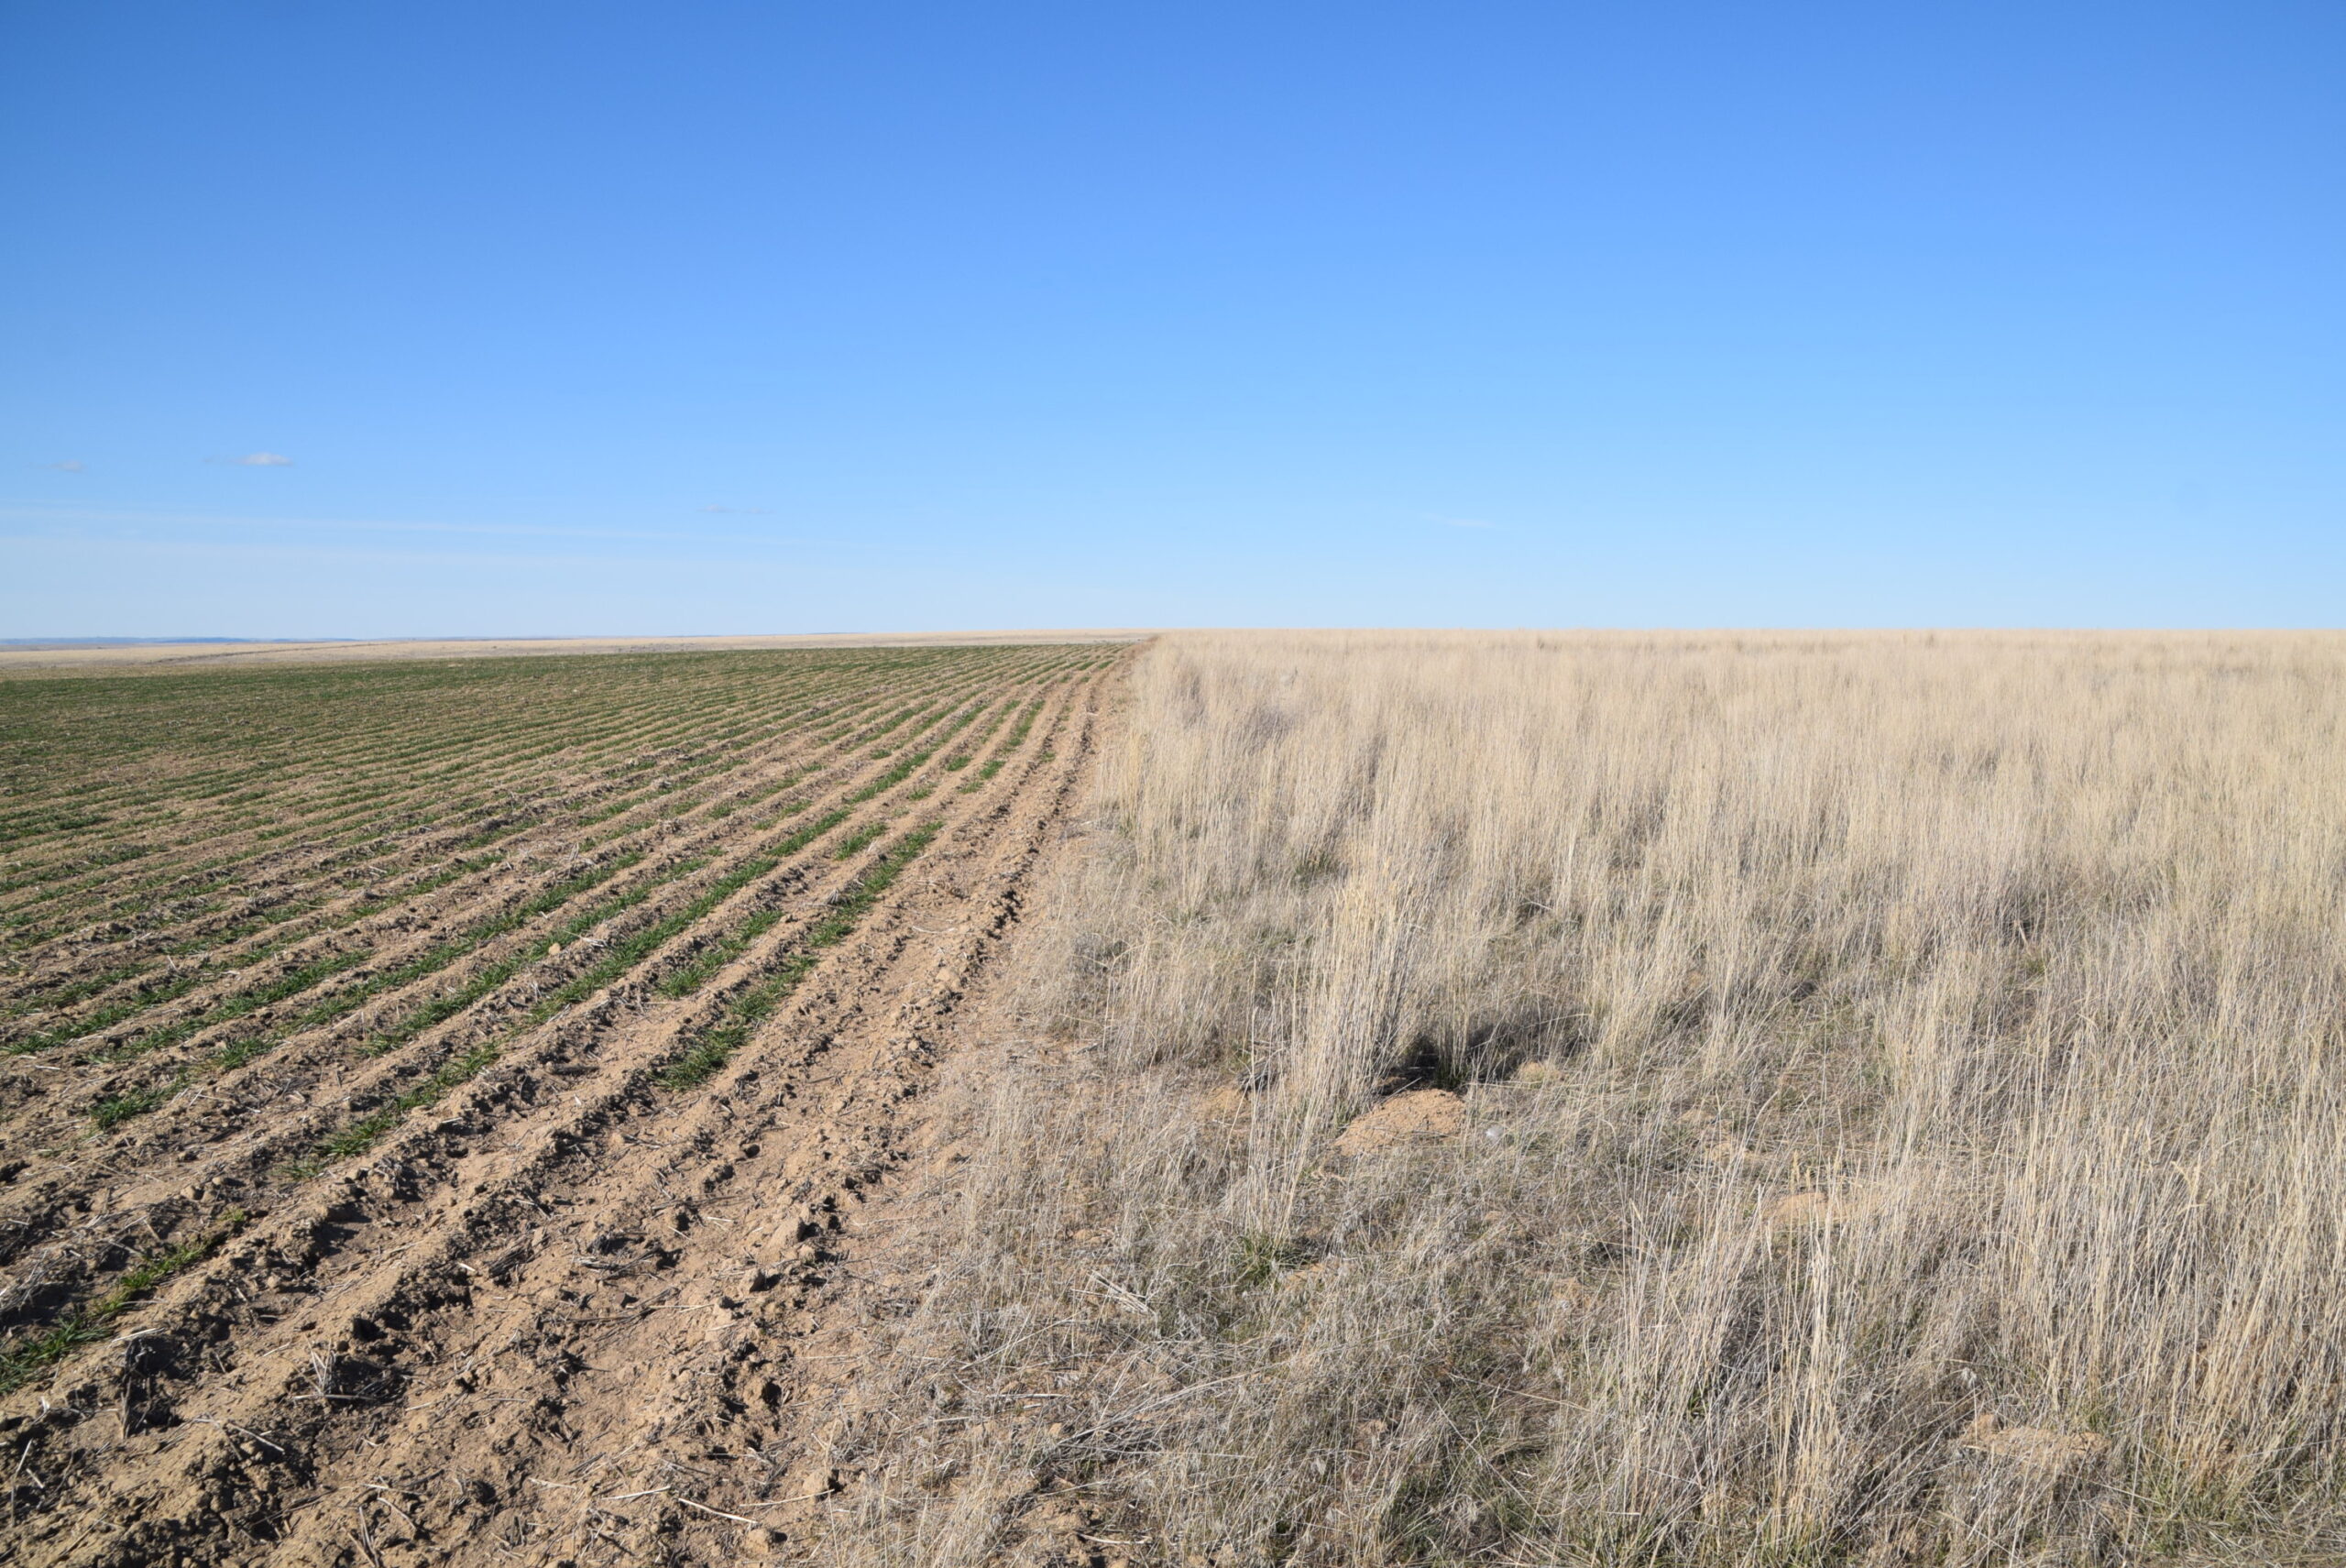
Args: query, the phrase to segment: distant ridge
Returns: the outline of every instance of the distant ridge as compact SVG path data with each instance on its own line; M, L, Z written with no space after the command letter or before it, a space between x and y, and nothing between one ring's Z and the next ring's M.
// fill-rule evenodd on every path
M188 637L99 637L27 639L0 638L0 647L42 650L69 650L82 648L162 645L289 642L298 641L342 641L338 640L273 640L225 637L192 636Z
M934 632L826 633L670 637L569 637L281 640L110 638L0 641L0 676L71 668L123 670L204 667L383 659L447 659L624 652L1094 643L1135 641L1155 633L1138 629L1064 629Z

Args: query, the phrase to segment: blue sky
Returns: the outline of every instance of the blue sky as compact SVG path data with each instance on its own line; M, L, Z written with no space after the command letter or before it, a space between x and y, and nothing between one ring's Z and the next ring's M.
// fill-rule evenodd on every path
M2319 3L1856 5L866 5L8 2L0 32L0 636L674 633L1069 625L2338 625L2346 580L2346 6Z

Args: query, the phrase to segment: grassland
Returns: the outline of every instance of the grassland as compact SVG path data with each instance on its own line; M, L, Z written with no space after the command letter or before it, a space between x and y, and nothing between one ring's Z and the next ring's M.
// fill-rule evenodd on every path
M1021 1564L1021 1568L1563 1563L1727 1568L2346 1562L2346 638L2324 635L1195 634L1145 646L772 651L398 662L1 681L0 1433L12 1453L10 1548L27 1563Z
M1168 637L1141 654L1122 739L1104 749L1082 840L1030 955L1025 1005L1057 1045L1010 1054L967 1086L932 1285L900 1332L900 1383L865 1406L839 1449L875 1477L822 1555L836 1563L982 1563L1059 1549L1157 1563L2304 1563L2345 1561L2346 1245L2346 639L2330 635L1494 636L1361 634Z

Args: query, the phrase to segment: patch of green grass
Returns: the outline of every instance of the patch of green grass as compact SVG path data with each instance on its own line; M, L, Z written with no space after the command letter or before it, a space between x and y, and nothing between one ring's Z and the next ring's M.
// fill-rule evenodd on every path
M780 911L756 911L740 927L695 955L691 960L662 980L658 989L674 998L688 994L741 952L779 920ZM844 821L851 813L838 808L786 837L713 892L716 896L704 899L697 907L704 910L754 875L772 870L784 857L798 852Z
M844 821L851 814L843 808L834 810L796 830L773 847L773 853L785 856L798 852Z
M539 1001L525 1015L525 1026L540 1022L615 980L688 927L748 880L773 869L776 860L767 855L739 869L687 906L610 946L597 962Z
M669 997L682 997L699 988L707 980L749 948L755 940L781 919L780 910L762 910L753 913L736 929L695 955L690 961L661 980L657 989Z
M36 1008L61 1008L85 1000L100 992L143 972L150 965L148 959L108 969L73 981L64 982L34 993L21 1004L22 1010Z
M153 846L134 844L100 851L63 867L49 867L0 883L0 894L55 881L60 881L142 858L156 852Z
M125 1274L111 1290L96 1303L69 1314L61 1322L43 1332L21 1338L0 1351L0 1396L15 1390L60 1363L83 1345L102 1342L111 1336L110 1323L161 1282L210 1256L247 1222L242 1210L231 1210L222 1216L221 1223L204 1235L149 1257Z
M901 783L934 754L926 750L908 755L873 780L845 796L848 804L858 804L871 799Z
M714 1076L748 1040L754 1029L813 971L824 949L841 942L943 827L933 821L904 835L805 934L796 948L764 980L745 990L730 1003L724 1019L691 1044L659 1075L658 1082L673 1091L695 1087Z
M214 975L202 970L189 970L177 978L107 1004L78 1022L23 1037L0 1047L0 1054L17 1055L46 1050L102 1031L142 1011L186 993Z
M439 1069L429 1080L319 1142L312 1157L288 1168L288 1175L300 1179L334 1161L365 1151L413 1112L434 1102L497 1060L506 1039L538 1024L618 978L741 886L777 865L779 857L770 851L731 870L687 906L609 947L596 963L540 1000L524 1014L521 1024L498 1040L486 1043ZM485 972L456 995L438 999L400 1025L407 1038L430 1024L416 1025L416 1019L431 1014L430 1023L453 1014L516 970L526 955L517 955ZM582 932L608 917L608 905L583 916L569 928ZM652 883L610 903L632 905L659 884ZM662 881L672 880L707 862L704 857L672 869Z
M500 825L491 827L459 842L453 847L459 853L488 845L519 834L538 824L539 818L530 816L524 816Z
M455 990L431 998L390 1025L374 1033L362 1048L365 1055L381 1056L412 1040L429 1029L461 1012L507 981L535 956L534 951L517 951L484 967ZM642 860L638 852L626 854L544 892L489 925L487 935L500 934L554 908ZM554 935L556 940L566 942L641 900L660 883L655 882L608 901L574 919ZM477 934L464 948L469 950L486 938ZM671 878L701 862L694 861L670 873Z
M851 857L880 838L887 830L884 820L863 824L849 834L832 852L832 859L843 861Z
M104 824L111 819L103 815L72 813L69 810L60 815L24 818L0 831L0 843L14 842L35 837L69 832Z
M318 959L287 972L273 981L225 999L212 1007L180 1019L99 1054L95 1059L111 1061L130 1059L177 1044L202 1030L246 1016L260 1008L289 998L359 964L373 955L371 949L362 948Z
M158 1108L175 1095L189 1081L190 1074L182 1072L167 1082L132 1091L103 1100L89 1113L100 1131L109 1131L126 1122Z
M485 1043L446 1063L423 1082L386 1102L378 1110L321 1140L312 1157L289 1167L286 1173L298 1180L314 1173L325 1164L363 1153L415 1111L434 1103L450 1090L478 1075L501 1056L502 1042Z
M312 1027L347 1014L375 994L400 987L444 969L482 945L569 901L579 894L594 887L642 859L640 853L619 857L547 889L508 912L435 945L404 962L368 977L364 982L307 1010L293 1022L289 1032Z

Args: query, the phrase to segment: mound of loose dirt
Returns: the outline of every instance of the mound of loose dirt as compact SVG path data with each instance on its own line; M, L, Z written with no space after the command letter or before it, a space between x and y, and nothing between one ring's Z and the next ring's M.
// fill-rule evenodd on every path
M2069 1475L2092 1467L2109 1452L2109 1441L2093 1432L2077 1431L2059 1431L2026 1426L2005 1426L1992 1412L1983 1412L1965 1431L1961 1446L2041 1470Z
M1888 1203L1883 1192L1859 1188L1835 1190L1805 1190L1786 1194L1767 1204L1762 1215L1771 1227L1783 1230L1842 1224L1871 1219L1882 1212Z
M1343 1156L1358 1156L1456 1136L1465 1128L1464 1104L1454 1092L1427 1088L1396 1094L1352 1122L1335 1142L1334 1152Z

